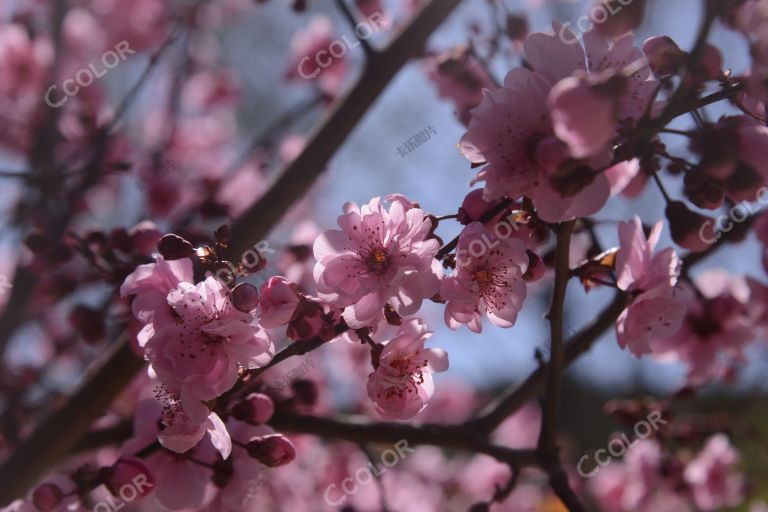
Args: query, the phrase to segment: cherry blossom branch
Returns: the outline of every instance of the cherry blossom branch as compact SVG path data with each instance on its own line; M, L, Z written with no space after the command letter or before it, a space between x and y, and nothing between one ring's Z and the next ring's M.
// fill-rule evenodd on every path
M282 432L306 433L333 439L342 439L358 443L387 443L392 444L405 439L409 445L428 445L462 450L490 455L498 460L519 468L537 465L536 450L522 449L514 449L489 443L485 436L463 426L447 426L431 424L414 425L405 423L383 422L373 422L360 418L352 417L341 419L334 419L311 416L277 414L268 422L271 426Z
M294 203L306 193L315 181L324 171L329 161L392 79L409 60L420 53L427 39L462 0L433 0L423 8L386 49L375 53L368 59L363 73L349 93L335 104L329 117L311 136L303 152L283 169L264 195L245 212L232 226L232 232L236 235L230 243L230 253L236 258L252 244L264 238Z
M545 366L546 380L546 393L542 410L541 428L538 441L537 452L541 466L548 473L551 487L571 512L586 511L568 484L567 476L562 467L556 438L557 434L557 423L560 400L562 376L566 365L563 341L564 321L564 309L567 286L570 276L569 262L571 237L575 220L556 226L557 238L555 272L555 280L552 303L548 315L551 331L551 350L549 363Z
M114 343L61 408L51 413L35 430L10 456L0 467L0 506L5 505L21 495L55 464L67 456L88 431L95 419L102 415L113 400L144 365L144 361L134 354L128 342L128 335L124 335Z
M481 431L488 433L493 431L508 417L543 390L545 379L545 368L538 368L521 384L516 384L510 387L481 411L477 418L468 422ZM597 317L591 324L575 335L565 347L565 364L569 365L589 350L596 341L607 329L611 327L626 306L627 298L624 293L617 293L612 301Z
M178 36L179 32L174 30L163 44L151 57L143 73L123 99L117 108L117 112L110 124L99 131L93 143L81 147L94 149L89 160L82 170L84 178L72 195L69 202L72 206L79 203L89 189L98 184L101 170L103 170L102 159L108 153L109 133L119 121L132 103L163 56ZM0 354L4 353L13 334L27 319L26 310L40 276L24 267L17 267L11 289L11 294L0 316ZM52 220L50 235L52 239L59 239L66 231L77 208L72 207L64 211L46 212ZM55 175L61 175L67 166L75 160L76 152L64 163L57 165ZM43 145L47 148L53 148L55 144L49 143ZM33 159L33 170L38 167ZM44 162L39 167L45 168ZM42 133L40 137L46 137Z
M357 26L358 22L355 15L347 4L345 0L336 0L337 5L340 10L352 29L355 30ZM358 38L359 41L367 57L371 58L376 51L371 45L367 38Z
M551 343L550 360L545 369L547 379L546 390L538 448L543 459L558 458L555 439L557 428L557 415L560 398L560 385L565 364L565 356L563 342L564 316L564 307L567 284L570 276L569 267L570 241L574 225L573 221L556 226L557 236L555 271L555 279L552 303L547 317L550 323Z

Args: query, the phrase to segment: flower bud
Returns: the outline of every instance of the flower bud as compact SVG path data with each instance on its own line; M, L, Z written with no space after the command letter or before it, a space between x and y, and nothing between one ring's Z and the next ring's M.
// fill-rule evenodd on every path
M514 41L523 41L529 33L529 24L525 14L508 14L506 21L506 32L510 39Z
M158 243L161 238L161 234L154 223L150 221L144 221L137 224L127 231L131 242L133 251L138 254L144 256L150 256L156 248Z
M272 434L266 436L253 438L247 445L247 450L249 455L268 467L278 467L290 463L295 459L296 453L293 443L287 438L280 434Z
M704 173L693 171L686 173L684 180L684 190L687 197L698 207L713 210L719 207L725 198L721 187L714 181L708 178Z
M230 300L232 304L237 310L248 314L259 306L259 293L257 288L247 283L240 283L233 288L230 295Z
M54 510L63 502L63 492L59 487L51 483L46 483L37 487L33 493L32 498L33 505L40 511L47 512Z
M134 457L122 457L109 469L105 484L106 487L113 496L120 497L123 488L127 486L131 487L137 492L139 497L144 497L150 494L154 490L155 482L153 477L148 467L141 459Z
M658 77L666 77L675 74L680 68L684 60L686 55L670 37L666 36L654 36L646 40L643 45L643 51L645 54L652 72Z
M246 399L238 403L233 407L232 414L235 419L254 425L263 425L271 418L274 413L275 408L272 399L267 395L260 393L254 393L249 395Z
M665 213L670 225L672 239L680 246L695 252L699 252L705 250L709 245L705 240L701 233L707 223L713 224L713 219L692 211L682 202L678 201L671 201L666 208Z
M484 189L475 189L465 196L462 204L459 209L458 220L462 224L467 225L472 222L479 221L489 211L498 206L501 200L497 199L490 201L486 201L483 197Z
M598 0L590 10L590 16L595 22L595 27L598 32L605 37L611 38L620 36L638 27L643 21L645 12L646 0L633 0L629 3L625 2L621 2L617 4L614 0Z
M162 237L158 243L157 247L159 252L166 261L174 260L186 258L192 258L196 255L194 249L191 243L175 234L169 234Z
M261 298L259 305L260 315L261 313L260 324L266 328L277 328L290 322L300 302L300 298L297 287L282 276L274 276L262 285L260 292Z
M543 276L546 271L546 267L541 257L532 250L526 250L529 260L529 264L527 270L523 276L523 279L528 282L534 282L539 280Z

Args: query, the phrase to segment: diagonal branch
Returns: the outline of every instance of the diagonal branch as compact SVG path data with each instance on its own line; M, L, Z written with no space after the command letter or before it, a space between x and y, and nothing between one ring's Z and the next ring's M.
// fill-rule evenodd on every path
M144 362L134 354L128 342L128 336L124 335L110 347L101 360L84 379L63 407L56 411L39 425L36 429L11 455L0 467L0 506L4 505L21 495L43 475L66 456L88 431L94 420L104 412L106 408L143 366Z
M315 130L301 155L291 162L280 173L267 192L238 219L233 224L231 230L237 237L230 242L231 254L235 259L252 244L263 239L294 203L304 195L323 172L337 149L341 146L386 87L404 65L422 50L429 36L448 16L461 0L432 0L385 50L372 54L369 58L362 76L343 100L338 102L325 122Z
M513 385L493 401L480 413L478 417L470 422L480 430L487 433L491 432L495 429L508 417L543 390L545 381L545 371L542 367L535 371L522 383ZM575 335L565 348L565 364L569 365L589 350L596 341L607 329L611 327L626 306L627 298L624 293L617 293L613 300L598 316L591 324Z

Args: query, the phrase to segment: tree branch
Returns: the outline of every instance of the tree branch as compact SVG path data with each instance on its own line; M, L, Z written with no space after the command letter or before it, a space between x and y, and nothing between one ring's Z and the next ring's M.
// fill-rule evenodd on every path
M413 425L405 423L383 422L373 422L357 417L351 417L341 420L300 415L287 415L277 414L269 421L269 425L282 432L307 433L327 438L340 439L358 443L383 443L394 444L401 440L407 441L409 445L429 445L486 454L515 467L526 467L536 465L537 461L535 449L514 449L489 443L485 437L463 426L446 426L431 424Z
M448 16L461 0L432 0L385 50L373 54L368 60L363 74L346 97L338 101L326 121L314 132L301 155L287 165L280 173L267 192L238 219L232 224L231 231L238 236L230 242L230 257L237 259L250 245L263 239L289 209L291 205L303 196L325 169L332 156L348 137L387 85L408 61L419 54L429 36Z
M102 415L108 406L143 366L145 362L135 355L129 345L127 335L123 335L103 356L100 361L84 379L81 384L63 406L49 415L35 430L10 456L0 467L0 506L5 505L20 496L57 463L70 453L88 431L95 419Z

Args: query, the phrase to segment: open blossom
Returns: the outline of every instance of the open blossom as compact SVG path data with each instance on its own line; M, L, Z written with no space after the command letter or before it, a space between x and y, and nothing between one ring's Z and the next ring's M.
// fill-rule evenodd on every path
M473 331L479 333L482 329L482 314L486 315L493 324L502 327L514 326L518 313L521 309L526 296L526 286L523 277L529 265L529 259L524 241L516 238L500 238L478 222L473 222L461 233L457 247L456 270L454 275L443 280L441 288L441 297L446 300L445 319L448 326L452 329L457 329L463 324Z
M699 508L704 511L713 511L741 504L744 498L745 484L743 477L735 471L739 460L739 455L724 434L717 434L709 439L701 453L686 466L683 477L690 487L694 501Z
M211 275L196 285L186 280L191 278L191 262L187 260L165 261L159 256L156 263L141 266L127 278L121 289L123 295L136 295L133 305L134 314L147 324L138 336L153 370L163 384L180 392L180 399L186 413L191 416L196 402L214 399L235 385L240 367L255 368L268 363L274 353L274 347L266 332L257 325L252 315L236 310L229 298L230 290Z
M434 391L432 373L448 370L448 356L444 351L437 349L424 349L424 343L432 334L419 319L412 319L404 322L393 339L387 343L381 353L378 367L369 377L367 386L368 394L375 408L384 419L409 419L425 408Z
M622 348L629 347L633 354L639 356L650 351L649 343L652 339L672 335L680 328L686 310L685 303L675 288L679 276L681 263L673 248L669 248L653 254L661 233L662 223L657 223L646 240L639 217L635 216L633 221L620 223L619 228L620 247L616 257L617 287L631 294L629 305L622 313L616 322L616 331L619 344Z
M493 79L467 48L461 47L449 52L431 57L424 61L424 66L430 80L436 85L438 97L451 100L455 106L457 115L462 124L467 125L471 116L470 111L481 103L483 96L483 89L495 89Z
M210 470L186 457L180 457L166 450L157 450L144 459L150 471L149 478L154 484L152 490L161 504L173 510L196 509L205 501L206 488L210 485ZM123 454L135 454L146 448L160 438L165 447L173 451L187 451L172 449L178 446L174 440L163 434L168 413L157 401L150 399L139 402L133 420L133 437L124 444L121 450ZM209 446L202 444L194 449L193 455L197 460L214 453ZM213 432L217 427L223 435L228 431L217 416L211 423ZM197 445L206 432L204 428L193 446ZM162 423L163 431L159 430ZM190 440L197 436L190 436Z
M441 268L434 257L441 246L436 239L428 238L432 224L421 209L412 207L404 200L394 200L387 210L382 204L380 198L375 198L361 207L354 203L345 203L344 214L337 219L341 230L328 230L315 240L314 252L317 263L314 270L319 296L334 306L346 308L343 316L349 326L355 328L377 325L387 302L402 316L416 314L424 298L432 297L438 291Z
M555 135L569 146L574 158L588 158L606 149L616 133L618 102L625 86L625 81L621 75L616 74L612 69L607 72L595 75L578 74L564 79L557 83L551 92L549 99L551 106Z
M687 384L699 386L724 376L732 364L745 361L744 351L747 345L760 336L761 330L754 315L762 309L761 300L751 295L758 292L754 284L750 287L745 280L716 269L705 271L693 281L698 293L689 287L685 287L683 297L687 304L687 313L679 331L671 335L657 338L651 341L651 348L654 358L660 361L682 363L688 367Z
M480 105L473 111L468 130L461 142L461 151L474 163L487 163L474 180L486 182L485 196L487 200L502 197L517 198L524 195L532 198L541 218L550 223L593 214L603 206L609 197L610 187L604 173L580 173L576 186L564 193L563 188L553 186L561 170L570 160L592 155L615 129L610 119L602 124L596 145L592 133L578 134L579 127L589 129L595 128L585 123L564 123L568 119L574 120L578 115L559 109L556 131L551 118L549 101L554 86L578 72L585 76L611 71L617 73L637 61L642 62L642 53L633 46L631 36L609 41L592 32L585 36L586 50L580 45L568 44L556 35L537 33L527 37L525 43L526 58L534 70L516 69L507 74L502 88L486 93ZM650 99L654 88L648 69L630 74L607 106L596 99L604 112L616 112L616 120L641 116ZM560 157L551 156L557 147L551 140L557 131L561 135L570 134L564 142L570 142L570 152L560 152ZM556 97L551 100L555 106L582 106L580 101ZM594 166L604 166L608 153L595 155ZM567 82L556 90L564 94L569 88ZM570 96L582 94L578 89ZM562 28L555 24L555 32ZM583 162L582 167L593 162Z

